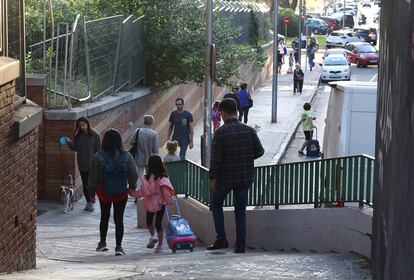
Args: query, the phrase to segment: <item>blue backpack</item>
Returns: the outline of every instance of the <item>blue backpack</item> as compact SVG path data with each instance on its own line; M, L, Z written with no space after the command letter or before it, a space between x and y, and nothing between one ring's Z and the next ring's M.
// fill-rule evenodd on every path
M102 168L102 179L104 191L106 195L118 195L126 192L128 183L128 175L127 152L121 152L115 160L111 159L105 151L102 150L98 152L103 158L105 162Z

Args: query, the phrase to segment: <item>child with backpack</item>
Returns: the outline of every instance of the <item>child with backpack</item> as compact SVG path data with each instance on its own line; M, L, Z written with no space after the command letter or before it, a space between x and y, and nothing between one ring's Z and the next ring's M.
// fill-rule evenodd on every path
M163 162L165 163L168 162L181 161L181 159L179 155L177 155L178 143L177 141L168 141L166 144L166 149L168 154L163 158Z
M305 141L302 146L298 153L300 155L304 155L304 150L307 145L312 138L313 136L313 122L316 118L312 116L311 108L311 104L306 102L303 106L304 110L301 117L303 130L305 135Z
M147 227L151 236L147 245L147 248L154 248L156 243L158 243L158 245L153 252L158 253L163 252L163 235L162 222L165 211L165 206L173 203L173 197L175 193L167 174L167 171L159 155L152 155L149 159L146 175L141 177L142 184L140 189L136 190L129 190L130 195L136 198L143 198L144 209L146 210L146 221ZM157 231L157 238L155 235L153 222L155 217L155 228Z
M124 230L123 220L124 212L128 197L128 187L135 189L138 176L135 162L132 156L129 152L123 150L121 135L117 130L109 129L104 135L102 143L102 149L96 153L92 161L92 165L89 174L89 189L90 199L94 204L95 200L95 192L98 196L101 210L100 225L100 241L95 251L100 252L107 251L106 240L111 207L113 205L114 211L113 211L115 226L116 243L115 252L115 256L121 256L125 255L122 245Z

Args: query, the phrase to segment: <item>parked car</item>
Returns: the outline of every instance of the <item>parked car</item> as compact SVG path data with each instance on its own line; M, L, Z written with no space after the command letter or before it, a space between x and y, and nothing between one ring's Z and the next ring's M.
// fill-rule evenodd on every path
M352 43L348 43L345 48L350 52L348 58L349 62L357 64L357 67L361 67L369 65L378 65L379 61L379 55L378 51L375 47L368 43L364 42L356 42Z
M326 34L329 27L328 26L325 21L324 21L320 19L308 19L305 23L306 29L307 27L309 31L310 30L315 34Z
M350 51L344 48L333 48L331 49L327 49L324 54L323 59L326 59L328 56L333 55L342 55L348 59L348 55L350 54Z
M359 35L367 42L371 44L376 45L377 43L377 32L376 28L372 27L364 26L358 26L353 29L353 31Z
M350 80L351 74L351 68L349 63L345 56L339 54L335 54L337 55L332 54L325 58L324 63L322 64L321 82L330 81L346 80Z
M354 17L352 14L346 13L345 14L345 27L352 28L350 29L354 28L355 24ZM342 13L335 13L330 16L337 19L340 21L341 26L343 26L343 20L344 14Z
M354 32L346 30L340 30L336 31L333 31L327 38L326 42L326 46L327 48L336 47L345 47L346 44L352 42L364 42L364 39Z
M353 16L356 16L357 14L357 10L355 6L355 8L353 7L346 7L345 9L345 13L350 14ZM337 9L337 11L335 12L339 13L342 13L342 15L344 11L341 7L341 9Z
M331 17L321 17L321 20L325 21L325 22L328 26L329 29L332 25L334 29L335 30L337 30L341 29L340 21L338 19Z

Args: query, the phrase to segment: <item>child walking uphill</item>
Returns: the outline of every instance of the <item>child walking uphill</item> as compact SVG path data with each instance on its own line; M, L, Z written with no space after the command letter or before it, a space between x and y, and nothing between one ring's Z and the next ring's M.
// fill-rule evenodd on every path
M177 155L178 143L177 141L168 141L166 145L166 149L168 154L163 158L163 162L168 162L181 161L181 159L179 155Z
M163 251L162 242L163 244L163 235L162 222L165 210L165 205L172 204L173 200L174 190L169 179L168 178L167 171L159 155L153 155L149 158L147 171L146 175L141 177L142 182L140 190L129 190L129 194L137 198L143 197L144 208L146 211L146 221L147 227L151 236L147 245L147 248L154 248L158 241L158 245L154 251L155 253L159 253ZM154 226L153 224L155 215L155 228L157 231L157 237L155 237Z

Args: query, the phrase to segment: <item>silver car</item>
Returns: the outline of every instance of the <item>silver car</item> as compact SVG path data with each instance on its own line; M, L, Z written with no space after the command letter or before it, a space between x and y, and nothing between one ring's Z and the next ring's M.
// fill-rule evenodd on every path
M325 58L324 63L320 66L322 66L321 77L321 82L330 81L346 80L350 80L351 74L351 68L349 63L346 57L342 54L332 54Z
M326 46L327 48L336 47L345 47L346 44L352 42L363 42L365 41L361 36L354 32L347 30L339 30L337 31L333 31L327 38L326 42Z

